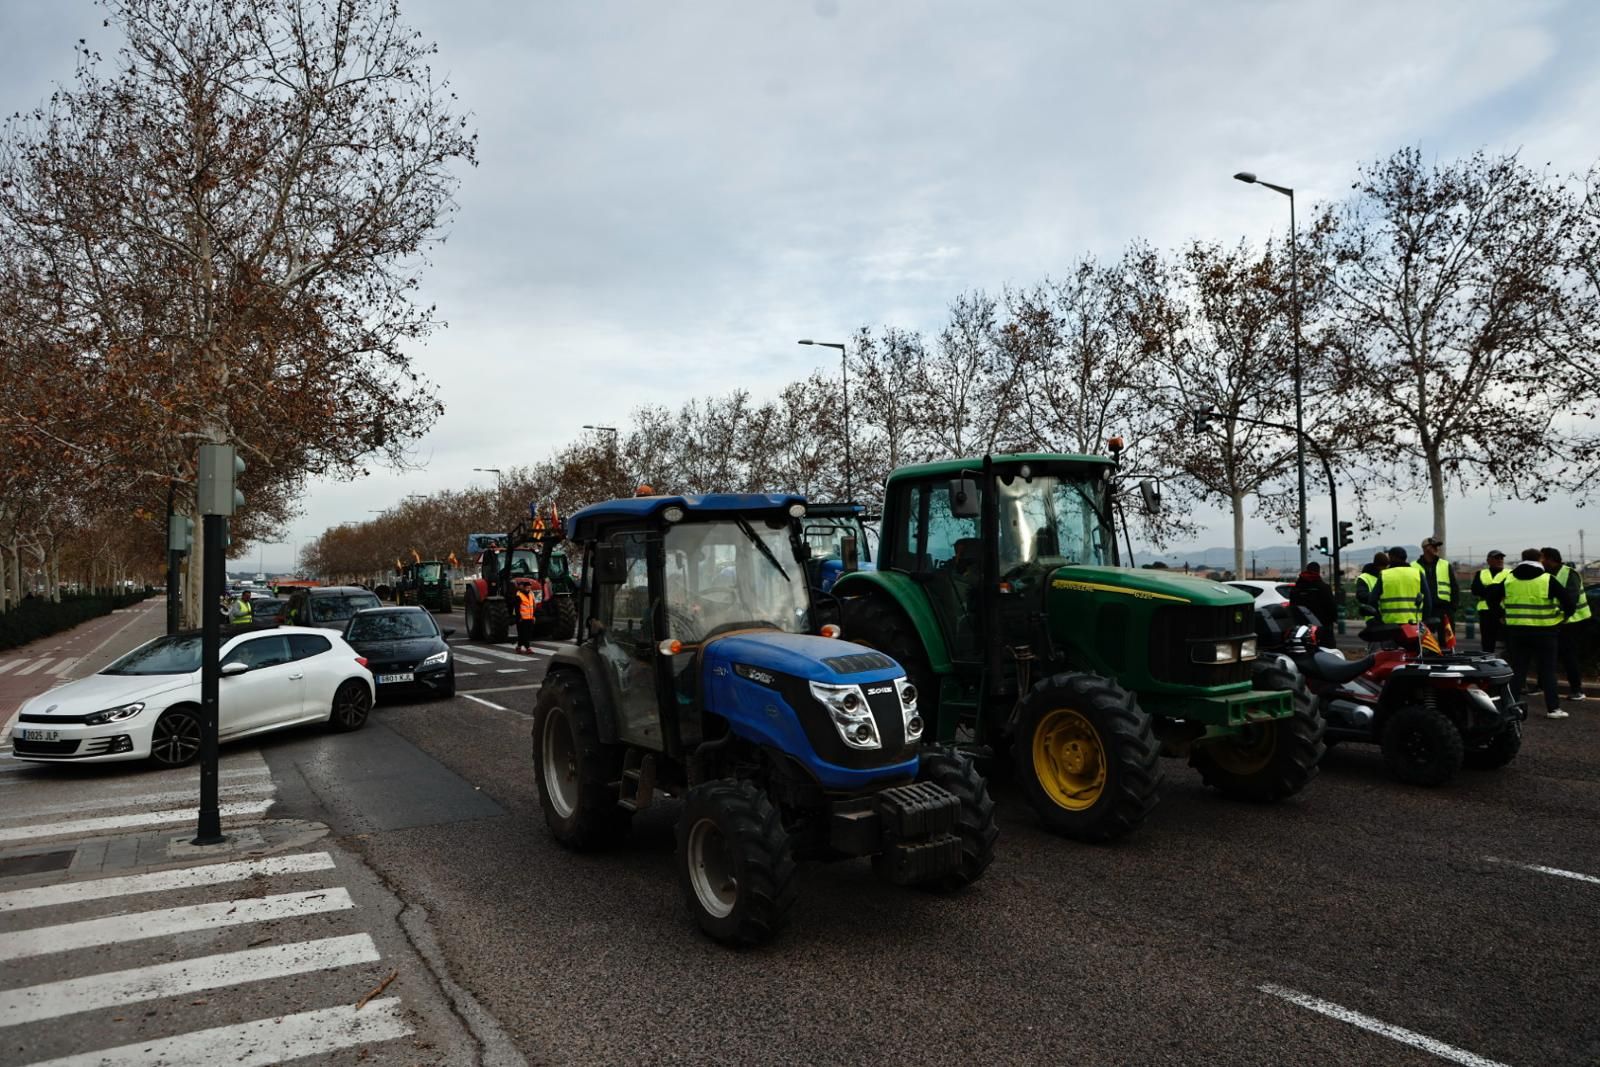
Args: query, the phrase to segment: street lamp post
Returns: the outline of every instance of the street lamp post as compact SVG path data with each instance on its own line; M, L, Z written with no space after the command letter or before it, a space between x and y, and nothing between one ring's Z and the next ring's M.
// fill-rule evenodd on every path
M798 343L802 345L833 348L839 351L841 356L843 405L844 456L845 462L845 503L853 502L853 484L851 464L850 427L850 413L848 387L848 366L845 345L841 343L823 342L803 338Z
M496 476L496 521L499 521L498 511L504 506L503 498L502 479L502 471L498 468L472 468L476 472L494 473Z
M591 431L608 434L608 459L612 475L616 474L618 468L616 447L618 438L618 431L616 427L602 425L584 424L582 428Z
M1295 195L1293 189L1261 180L1252 172L1239 172L1234 175L1234 179L1250 184L1258 184L1284 195L1289 199L1291 230L1291 272L1294 394L1299 498L1299 535L1300 565L1303 571L1309 557L1308 550L1306 464L1303 410L1301 346L1301 299L1298 278L1298 247L1295 210Z

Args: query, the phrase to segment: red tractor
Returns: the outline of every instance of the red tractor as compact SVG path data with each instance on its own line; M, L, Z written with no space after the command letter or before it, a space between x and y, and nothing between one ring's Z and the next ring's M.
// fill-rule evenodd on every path
M535 634L542 638L569 639L575 635L577 623L575 588L564 553L556 549L565 537L553 508L549 524L530 506L530 516L508 534L469 534L468 552L475 555L478 574L467 581L464 598L465 625L470 639L495 643L507 641L515 614L515 583L523 579L532 580L536 603Z

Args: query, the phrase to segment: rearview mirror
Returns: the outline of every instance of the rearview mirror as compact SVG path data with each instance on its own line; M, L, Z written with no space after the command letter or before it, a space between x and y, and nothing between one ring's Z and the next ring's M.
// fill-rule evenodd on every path
M452 637L458 631L453 627L447 627L442 629L441 633L444 638Z
M221 665L219 673L221 677L232 677L245 673L250 669L249 666L241 662L233 662Z
M978 489L976 480L968 478L951 479L949 486L950 504L952 516L959 518L977 518L980 514L980 503Z
M592 553L595 581L603 585L614 585L623 583L626 579L626 560L621 546L613 543L599 543L594 546Z
M840 545L842 565L843 573L850 573L859 570L859 547L855 536L846 536L841 539Z
M1145 479L1138 483L1145 510L1149 513L1154 514L1160 510L1161 502L1161 491L1158 483L1151 479Z

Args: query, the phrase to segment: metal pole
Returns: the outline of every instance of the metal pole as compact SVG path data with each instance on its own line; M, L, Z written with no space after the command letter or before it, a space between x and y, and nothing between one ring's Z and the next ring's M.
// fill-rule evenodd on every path
M192 843L196 845L220 844L225 840L221 832L218 796L218 742L221 623L219 606L225 586L224 533L226 520L222 515L203 515L203 571L201 605L202 620L200 794L197 834Z
M848 366L845 346L840 345L842 373L843 377L844 439L845 475L845 503L853 502L853 488L851 458L850 411L848 388Z
M1302 571L1308 560L1308 536L1306 466L1303 409L1301 323L1300 292L1298 278L1297 230L1294 192L1291 188L1288 193L1291 215L1291 259L1295 416L1299 496L1299 543Z
M175 484L169 482L169 491L167 499L167 522L169 545L167 560L166 590L167 594L166 631L169 636L177 633L180 624L179 569L182 554L170 547L172 521L175 507Z

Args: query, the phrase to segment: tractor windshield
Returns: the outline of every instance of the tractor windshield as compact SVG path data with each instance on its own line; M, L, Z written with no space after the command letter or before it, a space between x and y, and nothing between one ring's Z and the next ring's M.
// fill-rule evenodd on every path
M1001 474L996 480L999 523L999 572L1003 578L1035 565L1051 567L1073 564L1108 565L1112 562L1113 533L1106 509L1105 482L1083 475L1034 475L1027 480L1018 474Z
M536 554L533 550L523 549L517 549L512 552L509 567L510 574L514 575L537 576Z
M813 559L843 559L842 542L844 538L854 536L857 540L858 559L869 562L872 558L866 528L857 515L819 516L807 515L802 521L805 541L810 548Z
M790 539L790 519L785 516L771 519L756 518L681 522L668 527L665 538L665 579L670 637L696 643L717 631L749 626L771 626L787 632L802 633L810 631L810 611L806 578Z
M418 572L419 580L423 582L435 582L439 580L441 573L441 564L437 562L422 563L418 568Z

